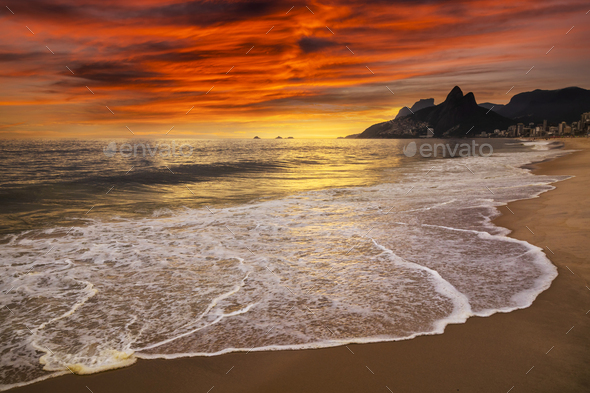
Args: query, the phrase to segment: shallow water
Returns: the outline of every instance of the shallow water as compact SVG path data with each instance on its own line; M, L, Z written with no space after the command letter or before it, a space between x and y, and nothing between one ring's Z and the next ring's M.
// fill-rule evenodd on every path
M182 356L209 356L226 352L326 347L348 343L407 339L417 335L441 333L447 323L460 323L474 315L484 316L529 306L536 296L547 288L558 273L540 249L525 242L506 237L508 231L490 223L507 201L533 197L552 188L558 177L536 176L520 166L564 154L546 144L494 141L493 156L438 159L408 158L401 152L406 141L290 140L286 141L194 141L203 154L171 162L149 159L127 175L120 174L139 159L107 158L102 151L103 141L62 141L51 152L37 153L22 173L9 173L2 183L4 237L0 246L1 302L5 307L0 356L3 389L70 372L90 373L131 364L138 358L170 358ZM99 195L82 190L107 190L114 184L117 191ZM11 169L10 155L3 155L2 168Z

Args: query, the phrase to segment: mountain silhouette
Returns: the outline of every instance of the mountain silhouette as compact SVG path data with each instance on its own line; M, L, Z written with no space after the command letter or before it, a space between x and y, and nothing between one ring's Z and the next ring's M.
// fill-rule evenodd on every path
M430 98L426 99L421 99L413 104L411 108L405 107L401 108L397 115L396 115L395 119L398 119L402 117L410 115L422 109L429 107L434 106L434 98Z
M386 138L415 137L426 134L429 128L433 130L435 136L464 136L469 133L473 135L483 132L492 132L496 129L505 129L514 123L513 121L478 105L472 92L465 95L459 87L455 86L446 97L445 101L438 105L426 107L412 114L374 125L366 129L358 138Z
M504 105L498 105L491 110L497 113L514 120L515 123L520 122L527 124L531 122L540 123L547 119L550 123L558 123L564 121L568 123L579 120L582 113L590 111L590 90L577 87L569 87L556 90L542 90L538 89L530 92L525 92L514 95L508 104Z

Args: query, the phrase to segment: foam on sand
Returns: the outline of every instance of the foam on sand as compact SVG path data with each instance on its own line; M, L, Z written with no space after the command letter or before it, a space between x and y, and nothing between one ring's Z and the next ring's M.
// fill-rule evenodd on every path
M298 194L290 197L220 209L188 209L161 211L142 219L104 218L70 229L59 227L13 234L0 248L2 277L11 277L13 313L10 323L0 327L3 390L48 377L71 372L85 374L131 365L138 358L171 358L183 356L211 356L227 352L327 347L349 343L402 340L425 334L441 334L448 323L461 323L473 315L485 316L529 306L539 293L546 289L558 273L539 247L507 237L508 231L490 223L499 213L497 208L512 200L531 198L551 189L558 177L534 176L521 165L563 154L552 149L528 152L443 160L422 161L397 169L389 182L369 187L329 189ZM3 292L0 297L4 305L10 300Z

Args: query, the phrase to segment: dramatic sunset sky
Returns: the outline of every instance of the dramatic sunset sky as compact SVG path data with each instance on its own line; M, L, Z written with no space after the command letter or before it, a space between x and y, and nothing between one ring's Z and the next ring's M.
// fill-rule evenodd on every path
M0 67L0 138L92 137L133 137L127 126L138 136L162 136L172 128L168 136L209 138L224 137L332 137L361 132L371 124L393 118L401 107L432 96L439 104L454 85L475 93L478 102L506 103L514 93L536 89L554 89L572 86L590 88L590 3L586 1L383 1L335 0L300 2L259 1L103 0L39 0L7 1L0 11Z

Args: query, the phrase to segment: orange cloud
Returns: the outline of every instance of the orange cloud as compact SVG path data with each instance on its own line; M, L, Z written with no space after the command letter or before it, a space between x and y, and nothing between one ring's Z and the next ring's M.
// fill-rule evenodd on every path
M253 134L273 136L283 129L295 136L332 136L358 132L375 122L392 118L400 108L422 98L435 97L439 102L454 84L475 92L479 102L506 100L505 92L511 85L519 85L512 93L538 88L557 88L572 85L589 86L590 79L584 67L590 55L584 46L590 36L584 2L486 1L380 1L367 3L356 0L300 3L284 6L271 1L135 1L129 2L32 0L8 5L15 14L4 13L2 21L6 38L0 49L3 70L0 107L4 121L31 135L50 132L53 136L129 136L126 125L139 135L159 135L174 126L173 134L206 136L249 137ZM525 80L524 73L535 62L540 65ZM551 58L543 55L552 45L556 46ZM570 26L577 23L577 30L565 35Z

